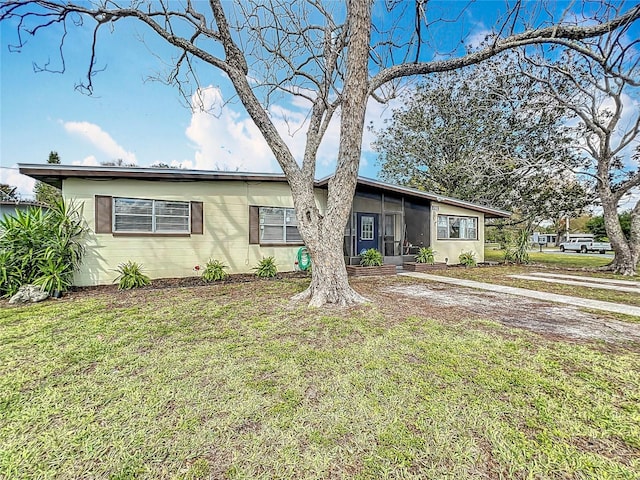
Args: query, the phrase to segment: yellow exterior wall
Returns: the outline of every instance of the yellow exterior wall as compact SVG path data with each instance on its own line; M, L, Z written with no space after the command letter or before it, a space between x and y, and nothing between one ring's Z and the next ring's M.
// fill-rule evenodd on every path
M435 202L432 202L431 213L431 224L430 228L431 244L436 253L435 258L436 262L443 262L448 258L448 264L459 264L458 258L460 253L470 251L475 253L476 262L484 262L484 213L463 208ZM437 216L440 215L453 215L473 217L478 217L478 240L459 240L455 239L441 240L437 240Z
M136 179L94 180L71 178L63 181L63 194L65 199L82 203L84 216L91 230L86 243L86 254L81 269L76 274L74 283L79 286L107 284L113 283L117 276L116 268L119 264L130 260L142 264L144 272L152 278L188 277L198 275L194 268L198 264L202 269L209 258L220 260L228 266L228 273L249 273L262 257L274 256L279 271L292 271L299 246L271 246L249 245L249 205L293 208L289 185L283 182L210 181L180 182L146 181ZM203 234L181 237L153 236L117 236L94 233L95 195L119 197L203 202ZM478 261L484 261L484 215L480 212L433 202L430 228L431 244L436 252L436 262L447 258L449 264L457 264L461 251L474 251ZM446 214L478 217L478 239L474 241L464 240L437 240L437 214ZM326 189L316 189L316 201L321 212L326 210Z
M294 207L287 183L270 182L217 181L213 182L169 182L120 179L114 180L92 180L71 178L64 180L63 191L65 199L72 199L83 203L83 212L91 231L87 243L86 255L82 267L75 277L75 284L79 286L107 284L113 283L118 274L114 271L119 264L131 260L142 264L145 273L152 278L187 277L197 275L194 266L204 267L209 258L220 260L228 266L228 273L240 273L253 272L252 268L264 257L274 256L279 271L289 271L294 269L294 263L299 246L287 246L267 247L249 244L249 206ZM117 236L94 233L94 195L104 195L119 197L203 202L203 234L186 237L141 236ZM320 208L325 209L324 195L318 190L317 199Z

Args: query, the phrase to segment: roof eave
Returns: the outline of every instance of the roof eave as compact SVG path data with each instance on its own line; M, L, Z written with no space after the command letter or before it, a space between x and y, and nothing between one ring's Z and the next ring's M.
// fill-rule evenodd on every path
M230 172L195 170L171 169L141 167L81 166L52 164L18 164L20 173L61 189L63 179L72 178L107 179L125 178L154 181L196 181L219 180L286 182L285 174L275 174L244 172ZM487 218L507 218L511 216L509 212L465 201L418 190L413 188L395 185L364 177L358 177L357 182L361 185L405 195L469 209L484 213ZM315 187L326 188L332 176L328 176L314 182Z
M59 187L63 179L72 178L116 179L126 178L155 181L161 180L182 181L224 180L257 181L273 181L282 182L287 180L283 174L266 174L246 172L229 172L194 170L134 167L108 167L104 166L96 167L65 165L18 164L20 173L24 174L43 182Z

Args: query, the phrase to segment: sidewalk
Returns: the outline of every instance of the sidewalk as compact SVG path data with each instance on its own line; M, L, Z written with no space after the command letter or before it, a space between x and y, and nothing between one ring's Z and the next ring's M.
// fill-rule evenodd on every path
M456 278L420 273L408 272L404 272L399 275L444 283L471 288L479 289L542 300L598 310L636 316L640 317L640 307L609 302L593 300L526 289L486 283Z
M600 279L593 277L581 277L569 275L560 275L534 272L527 275L508 275L509 277L518 279L539 281L551 283L556 283L587 288L594 288L640 294L640 286L637 282L621 281L605 279Z

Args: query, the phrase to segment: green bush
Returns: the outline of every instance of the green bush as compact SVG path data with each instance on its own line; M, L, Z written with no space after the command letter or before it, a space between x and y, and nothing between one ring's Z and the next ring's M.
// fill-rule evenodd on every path
M204 270L202 274L202 279L207 283L226 279L228 277L228 273L224 270L228 267L221 262L217 260L210 259L207 263Z
M73 272L67 269L63 259L56 256L50 255L40 269L40 276L34 280L33 284L40 286L43 290L48 292L51 294L54 292L65 292L71 287L73 278L72 276Z
M0 253L0 296L7 295L13 295L18 289L21 284L22 275L21 275L19 259L8 250L2 250Z
M360 265L365 266L381 266L383 263L383 257L381 253L376 249L372 248L367 250L360 255L361 257Z
M465 266L467 267L476 266L477 264L475 256L475 253L471 251L467 251L469 252L461 252L461 253L458 258L460 264Z
M142 266L135 262L130 261L120 264L116 270L119 274L115 281L118 282L118 290L137 288L143 287L149 285L151 282L150 278L146 275L142 273Z
M421 247L415 257L417 263L434 264L435 262L435 252L432 247Z
M277 273L277 269L274 257L263 258L253 269L256 271L256 275L260 278L271 278L275 277Z
M84 238L88 230L81 213L81 207L73 202L65 203L62 199L50 204L50 209L32 207L25 211L16 211L15 215L3 217L0 222L0 296L12 296L22 284L38 283L51 294L55 290L65 291L72 285L73 272L80 266L84 252Z

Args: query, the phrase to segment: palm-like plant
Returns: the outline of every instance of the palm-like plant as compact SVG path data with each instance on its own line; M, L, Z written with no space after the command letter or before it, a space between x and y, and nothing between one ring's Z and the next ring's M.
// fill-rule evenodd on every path
M34 283L38 278L41 283L63 287L57 290L65 291L70 286L73 273L80 265L84 252L84 238L88 229L81 214L81 207L71 201L67 203L60 200L51 204L49 209L33 207L25 211L18 211L12 216L6 216L0 220L0 280L0 296L11 295L23 284ZM45 289L50 291L57 288Z

